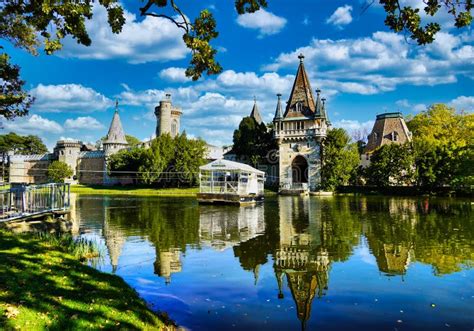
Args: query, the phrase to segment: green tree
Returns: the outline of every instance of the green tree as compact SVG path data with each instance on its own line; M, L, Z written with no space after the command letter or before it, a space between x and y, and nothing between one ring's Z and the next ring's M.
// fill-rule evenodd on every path
M49 166L47 170L47 175L49 180L53 182L60 183L64 183L65 179L70 177L74 174L73 173L72 169L66 163L59 161L53 161Z
M381 187L387 187L394 184L397 185L412 184L414 179L414 158L412 148L407 144L386 144L375 150L371 157L370 165L365 171L367 180L369 184Z
M322 181L321 185L323 189L332 191L341 185L347 185L351 177L354 175L359 163L359 156L356 142L351 144L351 139L345 130L341 128L336 128L329 131L323 145L322 166Z
M466 186L471 185L474 177L473 171L474 165L473 153L474 145L474 114L458 113L454 109L443 104L435 104L427 110L416 115L407 124L413 135L413 142L418 185L428 188L438 187L447 185Z
M178 178L180 179L177 184L179 186L182 179L189 185L192 186L196 185L198 181L199 167L205 163L204 156L206 151L205 142L200 139L188 139L185 132L175 138L175 157L173 161L173 170L179 174Z
M263 161L268 152L275 147L271 131L268 130L264 123L258 124L252 117L248 116L243 118L240 123L238 129L234 131L233 140L233 151L238 157L249 162L254 166Z
M141 141L137 138L133 136L129 135L126 135L126 140L130 147L136 147L141 144Z

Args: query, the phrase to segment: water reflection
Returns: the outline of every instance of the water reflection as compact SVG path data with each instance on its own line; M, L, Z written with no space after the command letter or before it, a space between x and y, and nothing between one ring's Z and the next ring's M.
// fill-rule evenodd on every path
M191 280L206 272L205 267L187 256L189 252L204 257L219 254L225 256L230 251L242 270L253 273L253 286L272 293L275 299L285 306L290 296L296 308L296 317L303 328L315 321L324 321L324 315L311 313L318 298L329 296L341 286L340 269L348 272L352 282L356 282L359 291L369 290L379 275L364 278L351 271L355 268L370 274L353 252L366 248L381 274L388 277L405 276L415 264L432 266L432 277L456 273L462 270L471 270L474 259L474 227L470 202L431 199L404 199L369 197L340 197L324 199L309 197L281 197L269 200L262 206L252 207L198 206L194 200L146 198L79 197L75 203L76 218L80 220L80 231L96 233L102 236L109 254L111 271L116 272L125 263L121 261L121 254L131 254L139 248L148 251L146 244L154 248L154 261L145 263L153 264L154 277L161 277L168 286L166 290L176 295L180 289L173 287L172 277L182 274ZM209 318L198 314L201 306L191 300L193 293L212 292L205 295L226 296L221 292L212 293L221 285L218 278L203 284L198 291L195 284L180 283L188 292L181 300L187 303L187 310L196 312L190 323ZM240 275L238 282L234 282L235 290L248 288L248 280ZM260 272L269 268L273 271L273 280L267 277L259 281ZM232 304L232 299L222 299L223 305ZM235 261L226 257L225 265L232 265ZM249 305L262 306L258 298ZM217 265L211 270L227 273ZM338 263L339 272L333 270L334 263ZM171 308L165 305L158 308L166 311ZM140 283L131 283L135 287L141 287ZM415 276L410 282L418 282ZM343 318L359 318L355 315Z

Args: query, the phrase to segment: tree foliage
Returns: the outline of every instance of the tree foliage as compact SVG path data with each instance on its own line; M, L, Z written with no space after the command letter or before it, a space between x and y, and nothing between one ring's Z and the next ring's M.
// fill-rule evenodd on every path
M124 173L135 176L138 180L146 184L151 184L159 182L164 185L173 186L180 186L181 182L192 186L197 183L199 168L204 163L205 147L205 142L199 139L188 139L185 132L173 139L169 134L162 135L153 140L149 148L141 147L137 147L121 151L111 156L108 162L108 168L112 175L120 175Z
M258 124L253 117L248 116L243 118L240 123L238 129L234 131L233 138L233 151L239 158L249 162L254 166L261 162L265 162L265 158L270 150L276 148L271 131L268 130L264 123Z
M431 43L435 40L435 36L441 29L441 24L435 21L427 23L423 26L422 19L422 15L419 8L415 6L403 6L400 0L378 0L383 7L386 13L385 24L392 30L396 32L401 32L405 31L409 34L410 38L416 40L418 44L422 45ZM472 21L471 9L474 9L474 2L471 0L462 1L456 0L418 0L426 16L433 17L440 15L440 12L445 11L454 19L454 25L458 28L469 26Z
M366 172L369 184L381 187L387 187L391 185L405 185L412 184L414 179L414 161L413 152L411 146L407 144L388 144L380 147L372 153L370 166L366 170Z
M354 175L359 163L359 157L357 144L351 142L351 139L345 130L341 128L336 128L329 131L323 145L322 177L322 181L321 185L323 189L332 191L341 185L347 185L351 177Z
M47 170L47 176L50 181L58 183L62 183L66 180L65 179L70 177L73 175L73 171L70 167L70 166L65 163L61 161L53 161L49 166Z
M12 152L16 154L28 155L29 154L43 154L48 152L47 148L39 137L34 135L21 136L11 132L5 135L0 135L0 153L5 154L9 152Z
M426 111L416 115L407 124L414 137L413 142L418 185L429 187L438 187L448 185L461 186L474 185L474 114L458 113L454 109L442 104L435 104Z
M25 116L34 99L26 92L23 89L25 82L20 79L20 70L19 66L10 64L10 57L6 53L0 54L0 115L4 117L8 120L18 116Z

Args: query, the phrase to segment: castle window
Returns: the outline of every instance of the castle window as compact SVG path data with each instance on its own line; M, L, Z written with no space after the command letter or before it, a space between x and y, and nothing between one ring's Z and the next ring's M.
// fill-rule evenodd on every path
M398 132L394 131L393 133L392 131L392 141L398 141L399 139L399 137Z
M171 126L171 132L172 136L176 136L177 134L177 121L175 120L173 120Z

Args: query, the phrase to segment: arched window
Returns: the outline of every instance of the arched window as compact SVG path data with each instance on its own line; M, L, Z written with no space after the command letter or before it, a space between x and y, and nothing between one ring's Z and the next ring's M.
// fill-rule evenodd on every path
M392 132L392 141L397 141L399 140L399 136L397 131L393 131L395 132Z
M175 120L173 120L171 126L171 132L172 136L176 136L177 134L178 128L177 121Z

